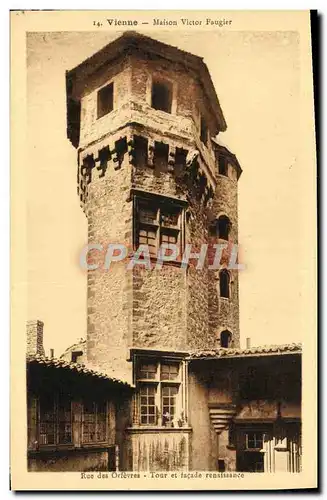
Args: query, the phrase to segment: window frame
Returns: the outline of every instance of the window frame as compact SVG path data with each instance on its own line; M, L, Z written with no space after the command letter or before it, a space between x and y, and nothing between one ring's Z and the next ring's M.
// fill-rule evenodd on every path
M150 363L150 358L145 357L141 357L136 359L135 368L136 393L135 398L138 425L142 427L172 427L177 418L184 413L183 402L183 396L184 386L182 373L183 369L183 364L181 360L162 358L151 358L151 364L155 364L156 370L152 379L146 378L141 378L139 375L142 366ZM147 387L153 388L154 394L154 403L155 409L154 418L154 422L142 422L142 406L146 407L141 400L142 395L141 390ZM163 398L170 397L163 394L166 388L172 388L177 390L174 399L174 412L170 419L165 419L163 412L164 407ZM162 377L162 366L178 366L178 369L176 378L166 379ZM143 417L149 414L143 413ZM169 407L172 405L169 400ZM152 404L148 406L154 406Z
M58 394L50 394L53 403L52 408L53 421L52 419L54 442L52 443L46 442L42 442L41 435L48 436L48 432L41 432L42 425L47 425L49 421L45 421L42 415L42 399L46 394L42 394L38 397L37 414L37 438L38 444L40 448L49 448L66 446L68 447L74 445L73 428L73 412L72 405L73 401L72 398L62 398L61 400L64 402L68 402L70 406L70 419L69 423L70 427L70 441L66 442L60 441L60 425L62 422L67 423L65 419L63 420L60 419L60 399Z
M79 401L72 398L63 398L63 402L69 400L70 406L70 441L60 440L60 426L65 420L60 420L60 412L59 393L51 394L53 403L54 441L53 443L47 443L41 442L41 426L44 422L41 416L41 404L43 394L36 396L37 402L37 412L35 425L36 427L36 450L70 449L79 446L87 448L88 447L102 446L107 445L109 435L108 418L109 412L107 399L96 400L92 402L96 406L95 419L95 436L97 436L98 430L101 425L104 425L105 433L101 439L97 439L85 441L83 438L84 428L84 407L86 399ZM102 418L99 422L99 405L103 405L104 412L101 412ZM77 424L79 438L76 440L74 428ZM80 407L79 411L73 409L76 404ZM74 415L79 415L79 420L76 422ZM29 450L34 449L31 446Z
M249 430L245 432L245 450L251 452L257 452L262 450L264 446L265 434L263 431L253 430L255 431ZM255 439L250 441L254 441L254 444L259 444L261 441L261 447L257 446L249 446L249 434L253 434L254 436L261 435L261 439L253 438Z
M140 238L148 238L148 236L140 235L140 231L152 232L155 234L154 241L154 252L150 254L150 259L156 262L158 255L158 251L162 244L167 242L163 240L163 235L165 238L174 237L176 242L169 242L177 245L179 249L179 254L175 260L168 261L164 261L163 265L172 264L181 262L183 253L185 246L185 210L187 203L182 201L167 197L155 195L151 193L136 192L133 197L133 247L134 251L138 249L141 244L149 244L142 241L140 243ZM153 210L155 216L152 222L141 221L141 215L142 205ZM172 224L164 223L165 212L169 215L177 215L177 224Z
M174 91L174 87L173 83L170 79L162 77L153 76L151 81L150 94L150 104L151 108L157 111L163 112L168 114L172 114L173 108ZM169 107L168 105L169 110L154 107L154 87L157 86L165 87L168 95L169 97Z
M96 112L97 120L111 113L114 109L114 81L111 81L99 89L97 91L97 107ZM109 110L103 112L103 108L107 109L103 104L102 97L105 92L108 91L109 87L111 90L111 105ZM101 112L100 110L101 107Z
M108 439L108 405L106 400L100 401L87 401L87 403L92 403L94 408L94 412L93 413L95 421L94 423L95 431L94 429L95 439L93 440L84 440L84 429L85 421L84 423L85 413L85 408L86 402L85 399L82 403L81 416L82 416L81 423L81 442L82 446L97 445L102 443L106 443ZM99 413L98 408L100 404L104 404L104 413L105 431L105 435L103 439L97 439L96 437L98 433L99 421Z

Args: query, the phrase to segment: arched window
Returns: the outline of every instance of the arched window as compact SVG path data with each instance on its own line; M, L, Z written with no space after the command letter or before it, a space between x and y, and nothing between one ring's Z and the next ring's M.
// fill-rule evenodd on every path
M222 269L219 274L220 292L220 297L229 298L230 296L230 277L229 273L226 269Z
M232 333L227 330L225 330L221 332L220 337L220 345L222 348L226 348L230 347L232 338Z
M228 240L229 238L229 234L231 226L231 225L230 221L228 217L224 215L223 215L219 217L217 227L218 225L218 238L225 240Z

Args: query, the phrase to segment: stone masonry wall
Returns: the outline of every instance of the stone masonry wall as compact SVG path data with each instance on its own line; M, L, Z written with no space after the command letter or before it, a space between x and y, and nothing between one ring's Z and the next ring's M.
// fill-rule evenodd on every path
M131 292L130 278L132 273L125 271L126 262L113 262L109 269L104 269L103 263L108 244L121 243L131 245L132 204L129 200L130 178L131 174L126 154L121 170L113 170L112 165L107 170L105 177L94 179L89 185L89 192L87 206L88 228L88 243L102 244L104 252L94 252L99 268L93 271L88 271L88 286L87 290L88 314L87 354L89 362L112 372L130 370L129 364L125 362L127 358L127 348L131 343L131 302L128 297Z
M207 258L205 265L202 269L196 269L197 261L195 258L190 264L187 270L187 342L189 349L203 349L208 348L208 279ZM197 198L197 193L195 189L191 191L189 211L189 219L186 228L186 243L192 244L192 252L199 253L201 249L201 244L206 244L208 240L207 235L207 219L205 209Z
M123 243L133 248L133 221L131 189L142 190L182 200L189 203L185 220L185 243L191 243L193 252L200 251L201 244L208 243L208 206L204 199L200 182L207 179L209 186L217 176L217 187L212 209L217 218L222 211L232 220L232 236L237 242L237 182L215 174L217 169L210 140L207 148L199 141L200 116L204 114L210 129L215 130L210 108L196 77L180 66L161 59L148 60L145 56L132 54L122 59L110 68L104 68L83 85L81 137L79 152L80 166L88 155L93 155L94 164L91 173L84 175L80 168L81 198L88 219L89 243L103 244L102 263L108 243ZM88 326L87 349L88 362L110 371L130 370L126 361L129 347L150 347L178 349L210 348L215 346L218 331L227 328L233 332L234 346L239 343L238 320L238 285L237 274L233 275L231 300L220 299L217 294L217 276L206 268L195 270L196 262L183 269L169 265L158 271L148 271L138 266L132 271L126 270L126 262L116 262L107 271L101 264L99 269L88 272ZM169 145L169 155L178 147L188 151L198 149L200 172L186 179L186 171L169 166L132 165L130 139L133 134L141 135L153 144L161 141ZM173 94L171 115L151 108L151 86L153 77L171 80ZM100 87L114 81L114 111L97 120L97 92ZM127 148L121 164L114 163L117 153L115 146L120 139L126 139ZM109 164L101 171L98 156L105 146L109 146ZM95 258L99 259L99 251L93 251Z
M226 329L232 333L232 347L238 347L240 342L239 323L239 282L237 270L229 270L231 283L230 288L230 299L221 298L219 292L219 271L210 271L209 288L209 305L210 339L214 342L216 347L219 347L219 336L220 332ZM220 215L227 215L231 223L231 228L229 236L229 243L238 245L237 180L232 178L217 174L217 187L212 207L212 213L217 220ZM226 260L224 259L223 265L229 264L229 255ZM221 240L216 240L223 245L227 241Z
M32 320L27 322L27 355L45 355L43 344L43 331L44 323L39 320Z
M165 348L175 350L184 350L187 348L186 339L186 287L185 270L176 267L171 265L166 265L160 270L150 270L142 269L137 266L134 271L133 284L133 342L134 346Z
M112 128L112 124L117 116L117 124L119 120L120 109L128 102L130 95L131 69L128 58L125 58L116 65L110 67L106 66L89 81L84 85L83 90L84 94L81 100L81 117L80 140L80 147L84 147L97 140L108 133ZM114 82L114 89L113 98L114 110L110 113L98 119L97 116L97 95L98 91L101 87L111 83Z

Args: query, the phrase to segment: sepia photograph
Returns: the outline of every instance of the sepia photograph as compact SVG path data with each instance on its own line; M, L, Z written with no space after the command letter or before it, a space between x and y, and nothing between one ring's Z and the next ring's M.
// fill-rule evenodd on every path
M20 353L23 388L21 462L29 476L40 478L47 473L77 473L80 489L105 488L108 479L112 489L124 489L123 480L147 481L164 480L166 489L179 489L177 481L190 481L180 489L202 488L225 489L228 481L241 489L252 478L273 477L280 472L293 489L306 471L309 449L304 446L304 426L311 435L315 463L315 407L304 395L306 375L302 355L311 365L311 398L315 398L315 223L315 180L316 175L311 54L307 46L308 66L303 65L304 35L293 27L278 30L238 28L233 12L88 12L88 28L28 28L24 31L26 80L24 196L20 201L25 218L25 320L12 351ZM310 39L310 12L294 13L305 26ZM309 98L307 108L303 104L303 81ZM303 120L310 132L305 142ZM47 13L25 13L33 18Z

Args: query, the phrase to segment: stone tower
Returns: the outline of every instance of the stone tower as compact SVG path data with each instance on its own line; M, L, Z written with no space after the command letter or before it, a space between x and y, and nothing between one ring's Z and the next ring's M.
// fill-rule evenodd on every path
M235 156L214 139L226 129L226 123L209 72L202 58L134 32L127 32L67 73L67 134L78 153L78 196L88 221L88 243L101 246L89 252L99 267L88 271L87 296L88 311L87 346L88 362L104 369L123 370L132 349L169 353L186 352L196 349L239 346L238 274L236 270L226 269L228 260L225 253L219 269L209 269L212 244L238 242L237 182L242 170ZM108 244L126 244L131 252L144 244L148 245L151 261L151 269L146 265L135 265L133 269L127 269L128 259L114 261L107 270L102 264ZM193 253L200 253L202 244L209 245L202 269L197 269L198 259L190 260L187 266L181 266L181 258L189 244ZM157 266L157 252L162 242L177 245L179 254L172 260Z

